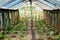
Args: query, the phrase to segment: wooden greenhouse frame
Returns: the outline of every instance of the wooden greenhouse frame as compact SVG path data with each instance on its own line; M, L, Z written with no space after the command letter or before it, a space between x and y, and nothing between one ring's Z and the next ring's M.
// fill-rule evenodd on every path
M19 20L19 11L18 10L12 10L12 9L0 9L0 13L1 13L1 21L0 22L1 22L1 27L0 27L0 31L3 30L5 28L5 26L7 26L8 25L9 26L9 25L11 26L10 24L13 24L14 23L15 24L15 23L18 23L18 20ZM13 14L15 14L13 15ZM13 18L15 18L13 19ZM13 17L12 17L13 16ZM5 20L6 19L6 20ZM14 22L13 21L14 21ZM7 22L7 23L6 23ZM6 24L6 25L5 25Z
M43 12L45 13L45 17L46 23L50 25L50 26L54 26L56 30L56 31L60 32L60 9L56 9L54 10L44 10Z

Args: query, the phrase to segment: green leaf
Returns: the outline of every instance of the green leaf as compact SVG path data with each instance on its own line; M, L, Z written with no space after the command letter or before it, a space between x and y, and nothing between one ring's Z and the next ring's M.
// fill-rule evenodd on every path
M3 36L3 35L0 31L0 38L4 37Z

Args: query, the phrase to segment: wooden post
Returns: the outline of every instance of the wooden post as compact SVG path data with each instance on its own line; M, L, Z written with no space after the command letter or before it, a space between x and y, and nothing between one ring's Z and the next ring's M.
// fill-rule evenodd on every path
M1 24L3 24L2 19L2 13L0 13L0 19L1 17L0 22L1 22L0 27L0 31L3 30L1 29L3 25Z
M19 16L19 11L17 11L18 15L18 20L19 22L19 18L20 14Z
M2 31L4 28L4 13L2 11Z

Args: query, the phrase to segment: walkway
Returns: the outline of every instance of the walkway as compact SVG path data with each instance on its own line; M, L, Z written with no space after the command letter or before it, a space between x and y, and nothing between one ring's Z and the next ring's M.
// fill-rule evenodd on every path
M31 26L31 22L29 22L28 27L28 31L27 36L24 37L23 40L38 40L39 36L37 32L35 26L34 28L34 24L33 22L33 27Z

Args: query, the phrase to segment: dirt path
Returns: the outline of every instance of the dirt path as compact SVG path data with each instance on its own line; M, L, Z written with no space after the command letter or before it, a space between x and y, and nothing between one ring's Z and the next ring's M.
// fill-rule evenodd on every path
M31 22L29 22L28 27L28 31L27 36L24 37L24 40L26 39L27 40L38 40L39 36L37 32L35 26L34 28L34 24L33 22L33 27L31 27Z
M32 38L32 37L31 33L32 35L31 30L31 23L28 24L28 29L27 36L24 37L23 40L31 40Z
M12 34L14 35L10 34L6 35L8 36L8 38L4 38L4 40L20 40L19 33L19 31L17 31L17 34Z
M34 26L35 23L33 23L33 27L31 26L31 22L29 22L28 25L28 30L27 35L23 38L21 40L38 40L39 36L35 27ZM10 40L20 40L19 36L19 33L18 36L17 34L15 38L11 38Z
M34 25L36 24L33 22L33 26L31 30L32 34L32 40L38 40L39 38L39 36L36 29Z

